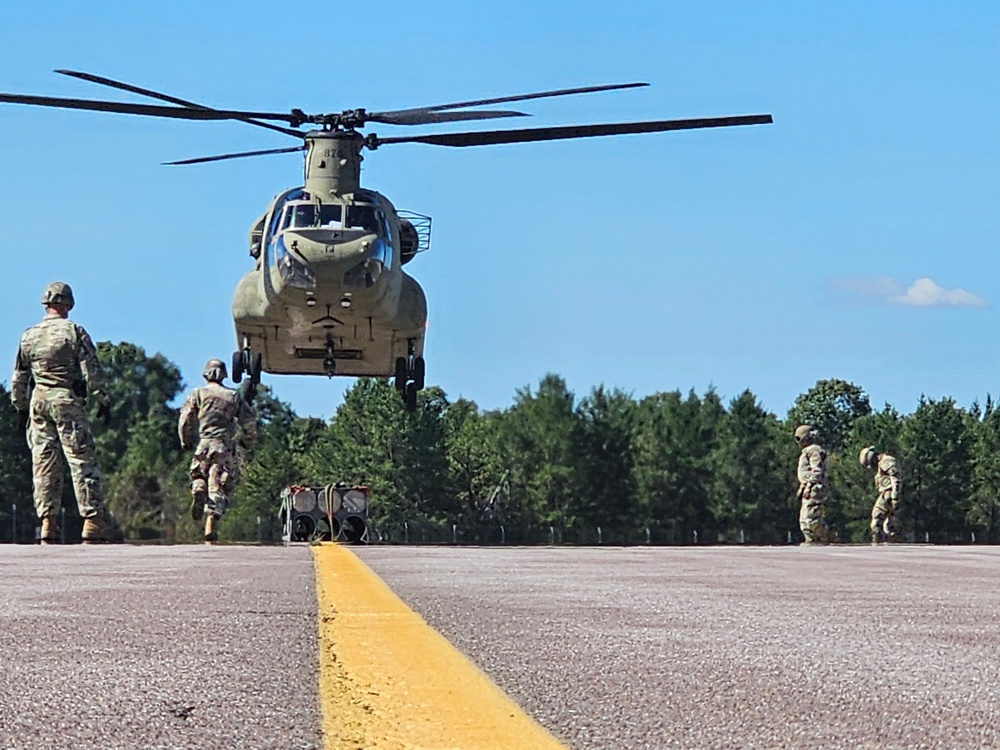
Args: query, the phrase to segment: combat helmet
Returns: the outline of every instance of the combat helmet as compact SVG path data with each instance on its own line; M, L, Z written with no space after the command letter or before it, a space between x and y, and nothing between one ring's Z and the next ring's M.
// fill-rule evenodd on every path
M74 307L75 302L72 290L70 286L63 282L52 282L46 287L41 300L42 305L63 305L70 309Z
M859 461L861 465L867 468L871 468L874 467L877 459L877 452L875 446L869 446L862 449L859 456Z
M815 442L818 438L818 430L812 425L805 424L799 426L794 433L794 438L798 444L810 444Z
M228 375L225 363L221 360L213 358L207 361L204 367L202 375L207 381L212 382L221 383Z

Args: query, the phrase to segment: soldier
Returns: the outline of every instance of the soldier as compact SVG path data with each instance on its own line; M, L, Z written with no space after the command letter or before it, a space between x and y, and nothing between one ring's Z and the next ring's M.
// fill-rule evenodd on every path
M206 363L203 374L207 384L194 390L182 406L178 430L182 446L186 449L196 446L190 469L192 499L191 514L195 522L204 519L204 540L211 545L216 542L219 522L228 508L228 497L234 488L236 467L234 441L238 427L242 429L241 445L248 447L256 438L255 418L248 404L238 391L223 386L222 382L227 376L226 366L221 360L211 359Z
M75 301L71 288L61 281L47 285L42 298L45 311L44 320L22 333L11 380L11 399L27 428L27 440L32 453L34 500L37 514L41 521L41 540L43 544L58 543L60 536L58 525L63 479L62 454L69 466L79 511L84 520L82 536L84 542L121 541L121 532L103 505L102 478L96 463L95 445L85 406L88 390L98 405L98 415L106 421L110 414L109 401L93 341L83 327L67 320Z
M830 542L831 534L825 520L825 505L827 496L826 453L818 443L818 431L812 425L801 425L795 431L794 436L796 441L802 448L798 463L798 479L800 483L798 494L801 504L799 523L806 544Z
M875 470L874 481L878 494L871 513L871 538L873 544L890 541L895 538L895 516L901 501L902 477L897 460L892 456L884 453L879 455L873 445L863 449L858 457L861 465L870 470Z

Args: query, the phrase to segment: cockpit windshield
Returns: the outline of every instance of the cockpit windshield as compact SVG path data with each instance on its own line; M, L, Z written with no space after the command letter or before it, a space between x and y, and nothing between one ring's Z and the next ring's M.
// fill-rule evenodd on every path
M279 226L279 231L304 228L323 228L346 229L387 236L383 212L374 205L360 204L345 206L334 204L307 202L288 202L284 207Z
M345 228L350 229L362 230L368 232L378 234L380 229L380 223L378 217L376 207L369 205L352 205L347 207L347 219Z
M316 205L311 203L305 203L301 204L293 204L286 206L281 228L282 230L291 228L314 227L316 222Z
M319 226L341 228L342 206L339 204L320 204Z

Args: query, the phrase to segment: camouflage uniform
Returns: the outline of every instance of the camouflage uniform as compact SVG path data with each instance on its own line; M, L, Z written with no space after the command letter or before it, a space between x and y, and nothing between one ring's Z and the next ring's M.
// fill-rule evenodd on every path
M888 541L895 536L894 521L901 501L902 487L902 475L897 461L892 455L875 453L873 446L862 451L861 464L875 469L874 483L878 494L871 513L871 537L873 543Z
M801 531L807 544L830 542L831 534L825 520L827 494L826 453L815 441L817 432L811 429L804 431L801 427L796 430L796 440L804 446L800 454L797 472L799 483L798 497L801 502L799 522Z
M85 396L88 389L105 409L107 405L106 389L93 342L84 328L49 310L42 321L22 333L11 380L11 397L16 410L29 410L27 440L32 453L34 500L39 519L55 519L60 511L63 477L62 454L69 466L80 515L85 519L97 519L103 512L102 478L96 462L95 444L85 407ZM51 289L62 289L67 296L66 310L72 307L72 292L66 284L49 285L42 303L52 298ZM30 381L35 384L29 398Z
M250 443L256 439L256 424L254 414L240 393L221 384L226 375L225 365L220 360L211 360L206 365L204 374L207 384L194 390L182 406L179 422L179 435L183 447L189 448L197 442L189 471L192 482L192 516L199 521L206 510L210 516L206 520L206 539L214 540L216 522L227 511L229 495L235 486L236 470L236 453L235 438L238 427L243 429L243 442Z

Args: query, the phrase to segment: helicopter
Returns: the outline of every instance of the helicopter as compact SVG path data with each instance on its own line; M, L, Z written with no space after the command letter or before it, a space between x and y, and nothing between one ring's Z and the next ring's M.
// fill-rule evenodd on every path
M254 266L237 284L232 307L238 349L232 355L232 378L251 400L263 373L392 378L408 410L413 411L425 383L424 336L428 307L421 285L402 268L430 246L431 217L396 209L386 196L360 185L362 154L390 144L415 143L452 147L465 147L772 123L771 114L443 133L386 137L360 132L370 123L409 126L528 116L519 110L481 108L521 101L643 87L648 83L623 83L577 87L371 113L362 107L329 114L308 114L297 108L285 113L216 109L149 89L89 73L61 69L54 72L167 103L173 106L0 93L0 103L18 104L203 121L235 120L297 139L295 146L185 159L164 164L187 165L273 154L304 152L304 184L277 194L250 228L248 243Z

